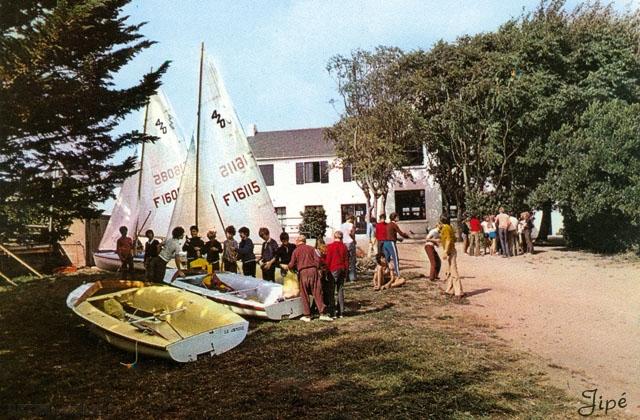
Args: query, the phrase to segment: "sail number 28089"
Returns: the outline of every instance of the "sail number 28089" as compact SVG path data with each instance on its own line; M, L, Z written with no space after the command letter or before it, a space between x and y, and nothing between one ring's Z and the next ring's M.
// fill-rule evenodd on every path
M171 179L180 177L184 169L185 164L184 163L181 165L176 165L172 168L165 170L153 175L155 185L159 185Z

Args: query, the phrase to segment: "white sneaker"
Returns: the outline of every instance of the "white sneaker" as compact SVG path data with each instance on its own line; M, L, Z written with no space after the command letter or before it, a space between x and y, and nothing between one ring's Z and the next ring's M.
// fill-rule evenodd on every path
M325 314L321 315L320 314L319 320L324 321L331 322L335 320L329 316Z
M300 319L300 321L307 322L311 322L312 319L308 316L302 316Z

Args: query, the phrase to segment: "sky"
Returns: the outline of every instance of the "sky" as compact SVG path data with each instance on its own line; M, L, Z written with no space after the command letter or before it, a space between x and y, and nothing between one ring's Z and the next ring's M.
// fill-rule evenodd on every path
M274 0L200 0L133 0L124 10L130 24L147 22L139 32L157 44L140 54L115 76L116 87L125 88L138 82L143 73L167 60L172 61L161 88L172 103L185 136L190 139L196 124L198 78L200 46L204 43L206 53L214 59L246 132L252 123L261 131L283 130L329 126L338 121L340 109L331 104L332 99L341 103L334 80L326 69L327 62L335 55L348 55L355 49L370 50L380 45L401 47L405 52L418 49L427 50L438 40L454 41L458 36L495 30L504 22L536 8L538 1L500 0L433 1L429 0L304 0L296 1ZM118 129L124 131L142 128L142 110L129 115ZM616 9L638 8L640 0L621 0L613 3ZM117 161L136 152L132 148L118 153ZM579 1L567 1L567 8L572 9ZM108 201L103 208L111 209Z

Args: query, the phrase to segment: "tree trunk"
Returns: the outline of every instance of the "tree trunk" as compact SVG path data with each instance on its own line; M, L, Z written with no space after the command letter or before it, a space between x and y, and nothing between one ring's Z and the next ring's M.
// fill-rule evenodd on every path
M543 203L542 208L543 213L539 231L537 239L536 238L536 243L542 242L547 240L549 235L552 234L551 214L552 210L552 203L549 201Z
M365 196L366 200L366 221L368 222L371 216L372 211L371 194L370 190L367 188L363 188L362 190Z
M463 215L463 199L462 201L458 195L456 198L456 219L457 217L456 225L457 223L456 230L456 236L458 241L462 241L462 223L464 218Z
M382 209L382 213L386 213L386 208L387 196L387 192L381 194L382 201L381 205Z

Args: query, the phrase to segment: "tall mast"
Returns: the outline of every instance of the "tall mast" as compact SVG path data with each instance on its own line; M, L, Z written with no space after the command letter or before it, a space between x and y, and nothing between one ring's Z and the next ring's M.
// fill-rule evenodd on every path
M197 118L196 146L196 161L195 194L195 225L198 225L198 211L199 203L198 205L199 185L199 155L200 133L201 109L202 88L203 66L204 46L204 42L201 42L201 49L200 64L199 75L198 99Z
M138 182L137 201L140 202L141 198L141 193L143 173L144 161L145 147L145 143L143 142L141 147L140 168L138 175ZM147 97L147 102L145 108L145 112L143 126L143 135L147 135L147 124L149 108L149 101ZM138 214L136 217L136 223L134 232L135 236L134 240L138 240L137 239L139 235L138 228Z

